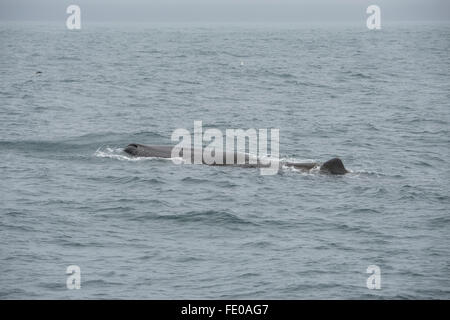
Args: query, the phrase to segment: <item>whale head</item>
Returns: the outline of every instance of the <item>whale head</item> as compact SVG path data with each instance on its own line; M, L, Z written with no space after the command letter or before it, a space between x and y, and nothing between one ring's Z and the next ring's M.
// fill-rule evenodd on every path
M133 144L129 144L123 151L129 154L134 156L138 156L139 154L139 149L138 151L139 145L132 143Z
M337 158L334 158L328 161L327 161L321 165L320 170L322 172L324 172L332 174L340 175L348 173L348 172L345 168L341 159Z
M172 148L171 146L155 146L145 145L134 143L130 143L124 150L124 152L130 155L138 157L150 157L167 158L171 158Z

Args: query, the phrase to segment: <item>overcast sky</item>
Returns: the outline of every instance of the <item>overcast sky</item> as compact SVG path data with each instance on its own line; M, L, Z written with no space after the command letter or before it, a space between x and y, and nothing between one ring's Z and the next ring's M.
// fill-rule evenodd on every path
M376 4L380 6L383 21L428 20L450 20L450 0L69 0L0 0L0 20L36 20L41 21L66 19L67 15L65 11L70 4L76 4L80 6L83 21L133 21L166 22L205 21L231 22L235 21L244 22L262 22L266 21L279 22L292 22L315 21L319 22L334 21L359 21L366 16L365 9L372 4Z

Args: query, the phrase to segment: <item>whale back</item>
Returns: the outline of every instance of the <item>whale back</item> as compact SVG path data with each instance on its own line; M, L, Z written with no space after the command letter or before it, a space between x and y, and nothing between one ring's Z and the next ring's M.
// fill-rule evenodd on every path
M171 158L173 146L147 145L132 143L127 146L124 150L128 154L139 157L148 157ZM238 153L234 152L227 156L226 151L223 155L223 161L220 165L228 164L229 165L239 165L247 167L263 167L259 160L254 163L250 161L250 156L247 154L242 154L243 163L238 163ZM320 165L320 171L326 173L340 175L348 173L342 162L339 158L334 158ZM294 163L286 162L286 166L292 166L298 169L309 170L318 165L315 163ZM206 163L202 155L202 150L193 148L191 151L191 163L194 163L195 157L200 152L199 160L200 158L204 164L212 164L210 163ZM183 148L178 156L183 156ZM231 163L228 162L226 158L232 159ZM214 163L211 165L219 165L219 164Z

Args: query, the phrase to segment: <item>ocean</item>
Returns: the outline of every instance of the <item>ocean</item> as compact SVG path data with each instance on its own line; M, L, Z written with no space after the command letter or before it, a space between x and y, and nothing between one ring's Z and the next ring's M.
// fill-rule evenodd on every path
M449 152L450 90L450 23L384 23L381 30L369 30L362 24L295 25L207 24L168 25L160 24L83 23L81 30L68 30L63 23L33 23L1 22L0 27L0 299L450 299L450 156ZM172 132L178 128L193 130L194 121L202 121L204 128L279 128L281 158L297 161L323 161L340 156L350 173L340 177L313 172L303 173L287 168L274 175L262 176L257 169L195 165L177 165L166 159L132 157L122 151L130 143L170 145ZM66 268L72 265L80 266L80 290L68 290ZM368 289L368 266L379 266L381 289Z

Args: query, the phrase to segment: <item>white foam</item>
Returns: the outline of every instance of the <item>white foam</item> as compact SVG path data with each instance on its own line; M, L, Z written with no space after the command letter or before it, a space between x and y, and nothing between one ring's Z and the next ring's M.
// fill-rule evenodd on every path
M136 161L159 160L163 160L172 161L176 163L185 163L184 159L180 158L172 158L150 157L138 157L129 155L125 153L123 148L113 148L108 146L104 147L98 148L93 155L100 158L109 158L121 161Z
M347 169L349 172L349 176L352 177L369 176L381 177L385 175L384 174L378 172L366 170L354 170L356 171L347 168Z
M105 158L109 158L118 160L123 161L139 161L144 159L140 157L132 157L127 155L123 153L123 148L118 148L104 147L106 148L100 147L102 148L97 149L95 153L94 154L95 157Z
M281 166L281 170L284 172L295 172L296 174L300 174L306 176L315 175L319 173L320 171L320 166L313 167L312 169L308 170L298 169L292 166L288 166L284 164Z

